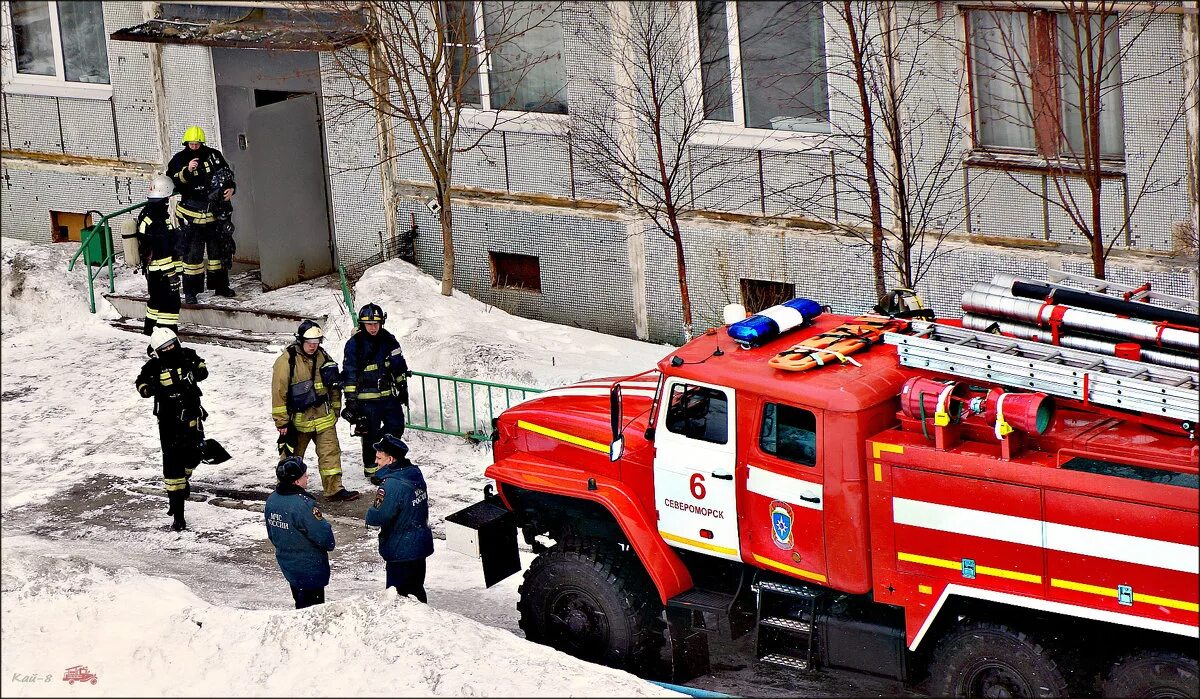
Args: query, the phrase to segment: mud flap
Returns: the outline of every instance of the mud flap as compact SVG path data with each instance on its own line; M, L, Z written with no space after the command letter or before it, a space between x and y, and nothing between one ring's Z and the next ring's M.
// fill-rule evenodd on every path
M685 682L710 672L708 633L701 620L697 623L700 613L692 610L668 607L665 611L668 631L668 643L670 651L670 678L672 682Z
M516 537L517 529L514 514L490 499L485 499L445 517L447 543L450 549L481 560L484 574L485 586L490 587L521 570Z

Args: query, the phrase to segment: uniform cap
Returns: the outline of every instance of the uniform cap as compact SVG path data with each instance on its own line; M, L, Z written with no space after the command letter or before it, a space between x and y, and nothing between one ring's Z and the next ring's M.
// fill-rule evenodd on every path
M277 477L280 482L287 483L293 483L303 476L307 471L307 465L301 457L297 456L293 456L285 459L277 464L276 471Z
M390 434L384 434L380 441L374 444L373 447L376 451L381 451L397 459L401 459L405 458L409 450L405 442Z

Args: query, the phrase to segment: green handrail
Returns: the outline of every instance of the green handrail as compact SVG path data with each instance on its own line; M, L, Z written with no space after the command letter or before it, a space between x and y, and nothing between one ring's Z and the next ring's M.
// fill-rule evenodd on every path
M107 265L110 294L115 291L115 286L113 270L113 262L115 255L115 247L112 243L112 234L109 220L115 217L143 207L148 201L144 201L103 216L94 224L82 232L80 246L69 262L68 271L73 271L76 262L80 255L84 255L87 268L87 276L89 309L91 313L96 313L96 306L94 294L94 279ZM92 260L87 254L89 244L101 231L106 236L107 244L107 252L101 260ZM94 272L91 268L94 262L102 263Z
M351 317L354 327L358 329L358 318L357 313L354 307L344 266L339 264L338 267L341 288L348 313Z
M534 388L414 371L409 380L409 392L410 400L406 423L407 428L443 434L462 436L473 441L487 441L492 431L492 420L501 412L526 399L529 395L541 393L546 389ZM464 420L464 410L469 407L469 420ZM503 395L503 405L500 405L499 395ZM486 394L486 408L482 403ZM420 383L419 390L413 383Z

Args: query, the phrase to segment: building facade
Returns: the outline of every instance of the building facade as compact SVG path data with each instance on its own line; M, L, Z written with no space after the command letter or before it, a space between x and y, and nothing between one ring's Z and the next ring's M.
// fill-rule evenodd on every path
M293 10L273 3L7 2L3 4L3 235L45 242L69 238L80 214L112 211L143 200L148 180L172 156L186 125L201 125L238 171L238 262L261 266L264 282L298 266L306 276L370 257L389 239L415 227L417 264L440 277L443 251L437 216L427 208L433 184L407 125L343 105L362 88L338 69L337 51L368 51L352 38L302 27ZM1197 296L1197 46L1196 10L1175 3L1097 34L1110 57L1102 74L1099 140L1087 138L1069 79L1046 81L1045 74L1078 75L1068 21L1046 4L930 2L861 5L869 38L896 42L882 53L904 96L881 109L904 125L875 140L887 228L896 229L902 211L924 231L910 255L920 267L916 288L941 315L956 315L963 290L1000 272L1041 279L1052 269L1088 275L1093 267L1077 213L1091 210L1085 179L1051 165L1100 145L1100 211L1110 279L1187 297ZM701 101L703 119L678 147L686 172L681 230L696 328L718 325L726 303L805 295L844 313L865 310L876 302L870 252L861 239L870 214L862 146L863 122L848 25L835 4L702 2L672 4L675 45L695 59L690 96ZM502 50L483 52L500 3L453 3L473 16L478 32L455 45L485 58L471 82L461 141L454 168L455 287L509 312L643 339L678 342L683 333L675 244L623 193L599 178L571 131L607 108L613 85L636 97L645 86L613 78L637 55L605 23L635 10L624 4L553 3ZM631 122L625 134L641 159L654 157L647 130ZM512 69L515 54L540 56L527 70ZM891 141L905 145L898 165ZM916 190L898 194L901 180Z

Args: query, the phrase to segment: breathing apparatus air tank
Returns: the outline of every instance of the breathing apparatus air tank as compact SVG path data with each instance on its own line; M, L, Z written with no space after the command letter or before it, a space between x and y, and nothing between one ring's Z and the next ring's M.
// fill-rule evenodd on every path
M141 266L141 261L139 247L137 237L137 221L134 217L121 222L120 229L123 251L124 265L128 267L135 268Z
M772 339L804 324L822 313L822 306L811 299L797 298L766 309L745 319L729 325L727 333L744 348L759 346Z

